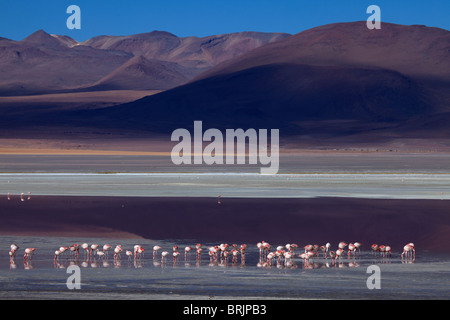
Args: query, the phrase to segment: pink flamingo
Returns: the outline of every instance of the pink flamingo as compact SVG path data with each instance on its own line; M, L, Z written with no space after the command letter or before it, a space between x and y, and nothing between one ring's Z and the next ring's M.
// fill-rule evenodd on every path
M116 259L120 259L120 255L123 250L121 245L117 245L114 250L114 257L115 261Z
M196 259L199 259L203 250L202 248L202 244L198 243L197 245L196 243Z
M333 262L333 264L336 263L337 256L335 252L334 251L330 251L329 254L329 255Z
M89 252L89 244L85 243L84 242L81 246L81 248L85 250L86 252L86 258L89 258L90 253Z
M401 255L402 258L402 260L405 255L407 259L409 256L413 254L413 259L415 259L415 247L413 243L409 243L404 246L403 251Z
M185 246L185 260L187 260L187 256L189 252L194 248L192 247L187 246L186 248Z
M342 250L347 246L347 243L343 242L340 242L338 245L339 249L343 249Z
M372 243L371 248L375 255L376 255L376 254L379 250L379 248L377 244L373 244Z
M389 246L385 246L385 252L388 253L389 253L389 257L392 257L391 251L391 247Z
M383 258L385 258L385 254L386 252L385 247L384 245L380 245L378 246L378 250L381 254L382 252Z
M103 252L104 252L106 257L107 257L107 253L111 248L112 250L112 246L108 244L105 244L103 247Z
M348 258L350 259L352 252L354 257L356 256L356 247L353 243L349 243L348 246Z
M153 259L155 259L157 255L157 252L162 248L158 245L155 245L153 248Z
M99 247L99 245L97 244L92 244L91 247L91 256L93 256L93 252L97 250Z
M19 247L19 246L15 244L11 244L10 249L9 256L10 254L10 259L14 259L17 251L18 251Z
M269 252L267 255L267 263L270 267L271 266L273 258L275 257L275 254L273 252Z
M235 249L234 248L231 252L232 256L232 263L237 263L238 261L239 250Z
M336 259L339 259L339 261L342 257L344 253L344 250L340 248L341 249L336 250Z
M61 251L60 250L56 250L54 256L54 261L56 261L59 257L61 255Z
M167 251L163 251L161 254L161 263L164 263L166 258L166 256L170 255L169 254L169 252Z
M129 262L130 261L132 256L133 256L133 254L130 250L126 250L126 252L125 253L128 258Z
M142 256L145 250L144 249L141 245L135 245L134 248L134 259L138 258L137 257L141 258L141 254Z
M36 250L35 248L27 248L26 247L25 252L23 259L24 261L26 260L30 261L32 260L32 256Z
M76 257L78 258L79 256L79 246L78 244L74 244L71 246L69 246L69 249L75 256Z
M173 262L176 262L177 259L180 254L178 251L174 251L173 254Z

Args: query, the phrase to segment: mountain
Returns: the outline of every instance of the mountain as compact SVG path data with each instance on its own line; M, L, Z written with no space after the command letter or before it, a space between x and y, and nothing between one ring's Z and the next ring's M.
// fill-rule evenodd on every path
M383 23L381 29L369 30L366 26L366 22L352 22L325 25L310 29L285 39L280 42L270 44L222 64L202 74L200 78L205 78L220 74L225 74L262 65L281 63L303 64L323 66L375 67L397 71L407 76L430 78L434 77L441 79L450 80L450 32L446 30L418 25L409 26L387 23Z
M169 132L180 127L191 128L194 120L202 120L205 127L228 128L279 128L283 134L330 136L380 132L402 134L402 128L410 127L412 122L420 126L424 119L439 119L439 115L449 113L450 73L450 31L420 26L407 26L383 23L381 30L368 30L363 21L328 25L312 29L253 50L236 58L224 62L202 74L188 84L120 106L89 112L82 117L88 117L97 124L113 123L117 126ZM427 121L428 131L439 130Z
M194 37L180 38L167 32L154 31L149 33L127 36L99 36L81 43L67 36L51 35L41 29L20 41L14 41L0 38L0 95L15 95L45 93L115 89L168 89L182 84L204 71L229 58L234 57L267 43L287 37L287 34L243 33L198 38Z
M221 62L228 60L259 47L269 43L275 42L291 35L279 33L244 32L210 36L206 37L188 37L180 38L168 32L160 31L154 31L149 33L145 33L128 36L101 36L92 38L80 44L83 45L105 50L119 50L142 56L148 59L154 59L175 62L187 68L192 68L197 69L197 73L216 65Z
M71 47L67 45L70 39L51 36L43 30L39 30L21 41L0 41L0 95L18 95L36 93L54 92L76 88L80 86L92 84L122 65L132 57L130 53L106 50L101 50L89 47L76 45Z
M132 88L136 90L152 88L158 90L163 90L175 87L178 84L187 82L189 79L184 75L183 70L178 64L170 62L155 60L149 60L142 56L135 56L129 60L106 76L101 79L97 82L90 86L90 90L113 90L127 88Z

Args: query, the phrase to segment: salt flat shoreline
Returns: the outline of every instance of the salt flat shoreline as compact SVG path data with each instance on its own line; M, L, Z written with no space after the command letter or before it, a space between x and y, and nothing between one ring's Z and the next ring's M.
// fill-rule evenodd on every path
M90 237L126 238L131 239L188 239L206 241L224 241L230 243L255 243L262 240L270 242L307 244L345 241L352 242L360 241L367 250L372 243L390 245L396 252L401 251L404 244L414 242L419 250L448 253L450 249L446 244L450 242L450 200L365 199L359 198L276 198L271 199L255 198L222 198L220 205L217 198L199 197L115 197L73 196L33 196L30 200L21 202L8 200L4 196L0 200L0 235L29 236Z

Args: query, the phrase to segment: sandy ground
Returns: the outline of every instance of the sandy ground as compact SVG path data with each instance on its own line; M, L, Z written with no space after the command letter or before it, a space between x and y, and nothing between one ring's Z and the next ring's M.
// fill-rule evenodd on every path
M10 107L26 107L45 106L50 107L54 106L60 109L64 106L72 108L79 106L82 107L108 106L118 104L134 101L143 97L161 92L161 90L112 90L110 91L80 92L74 93L43 94L41 95L17 96L10 96L0 97L0 109Z
M449 252L450 230L450 201L442 200L395 200L340 198L284 199L225 198L219 205L216 198L159 198L35 196L29 201L8 201L5 196L0 199L0 234L12 235L93 236L116 237L156 239L197 239L237 243L265 241L283 243L294 242L299 244L335 242L343 241L354 242L359 241L367 248L373 243L389 245L397 252L402 250L404 244L414 242L419 249L440 252Z

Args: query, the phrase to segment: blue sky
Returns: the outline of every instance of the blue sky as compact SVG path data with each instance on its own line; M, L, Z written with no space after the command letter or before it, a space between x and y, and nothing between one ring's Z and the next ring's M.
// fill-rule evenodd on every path
M367 20L368 16L366 10L368 6L374 4L381 7L381 21L403 24L421 24L450 30L450 0L373 0L369 1L363 0L127 0L18 0L14 1L0 0L0 36L20 40L39 29L43 29L49 33L68 35L79 41L100 35L126 35L161 30L170 32L180 36L202 36L245 31L284 32L294 34L313 27L329 23ZM65 22L69 16L66 12L67 7L74 4L81 8L81 30L68 30Z

